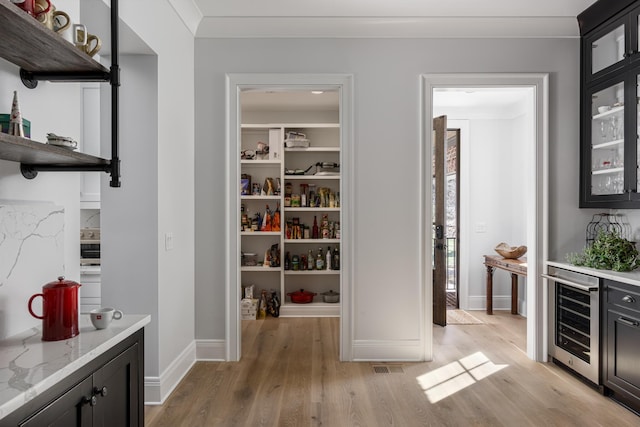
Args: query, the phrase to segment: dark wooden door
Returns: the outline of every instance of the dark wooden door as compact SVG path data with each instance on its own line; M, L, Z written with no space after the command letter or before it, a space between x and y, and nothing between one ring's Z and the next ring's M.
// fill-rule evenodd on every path
M433 192L434 196L433 207L433 323L446 327L446 247L445 184L445 158L446 151L445 147L447 127L447 119L445 115L433 119L434 136L433 141Z

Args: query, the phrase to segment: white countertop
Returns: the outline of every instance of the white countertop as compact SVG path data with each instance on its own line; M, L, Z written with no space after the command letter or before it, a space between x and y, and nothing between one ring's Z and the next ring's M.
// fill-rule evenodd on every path
M637 286L640 286L640 269L637 269L631 272L617 272L609 270L601 270L592 268L577 266L571 264L567 262L553 261L547 261L547 265L561 268L606 279L612 280Z
M124 315L120 320L114 320L106 330L96 330L92 325L88 315L80 315L79 327L80 333L74 338L57 341L42 341L41 328L34 328L0 341L0 420L4 417L49 388L53 386L70 374L96 358L150 323L150 315Z

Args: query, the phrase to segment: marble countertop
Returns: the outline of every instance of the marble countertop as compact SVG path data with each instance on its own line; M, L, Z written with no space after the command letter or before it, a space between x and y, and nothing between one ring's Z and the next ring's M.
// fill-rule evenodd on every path
M640 269L630 272L617 272L609 270L602 270L585 267L576 266L567 262L553 261L547 261L547 265L561 268L606 279L612 280L637 286L640 286Z
M150 315L124 315L120 320L114 320L106 330L96 330L92 325L88 315L80 315L79 327L80 331L79 335L71 339L56 341L42 341L41 328L34 328L0 341L0 420L4 417L69 375L141 329L150 322Z

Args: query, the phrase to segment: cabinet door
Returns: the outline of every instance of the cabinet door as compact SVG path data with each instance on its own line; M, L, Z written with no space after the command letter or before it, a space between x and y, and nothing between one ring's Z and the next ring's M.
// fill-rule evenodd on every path
M606 328L607 340L607 360L605 370L605 385L614 392L614 396L618 399L638 410L640 409L640 359L638 355L640 351L640 319L631 316L623 311L611 310L607 311L607 324Z
M93 374L94 392L97 398L96 404L93 408L93 426L100 427L119 426L143 426L143 415L139 411L139 403L144 397L139 395L138 370L143 368L138 366L140 346L136 343Z
M21 427L33 427L40 426L59 427L92 426L92 413L89 401L92 395L92 378L88 377L80 383L65 393L25 422L20 424Z
M625 174L630 162L635 165L634 159L630 158L631 151L625 143L627 138L625 134L627 115L625 115L625 89L627 85L622 77L602 83L587 91L583 100L583 111L584 117L582 163L583 172L582 189L582 199L588 203L609 203L617 201L627 201L629 189L635 186L635 179L632 183L624 181L629 179Z
M627 59L627 29L626 20L624 17L615 20L603 26L588 36L583 39L583 43L584 77L587 82L597 79L622 67L629 62Z

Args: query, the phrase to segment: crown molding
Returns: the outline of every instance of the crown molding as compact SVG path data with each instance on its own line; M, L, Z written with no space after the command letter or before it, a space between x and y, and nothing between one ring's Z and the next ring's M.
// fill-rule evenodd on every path
M168 0L170 4L184 23L191 33L195 36L199 26L203 18L203 14L196 4L194 0Z
M203 17L195 34L196 38L424 38L579 38L578 25L575 17Z

